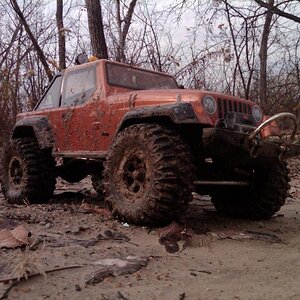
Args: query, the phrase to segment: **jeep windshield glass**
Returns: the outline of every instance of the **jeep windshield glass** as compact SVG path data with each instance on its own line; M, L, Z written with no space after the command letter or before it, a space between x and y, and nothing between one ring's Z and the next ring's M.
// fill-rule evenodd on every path
M62 76L58 75L60 76L55 77L50 86L47 90L45 94L43 96L41 101L40 101L35 109L36 110L40 110L54 108L59 107L60 95L61 90Z
M106 63L107 75L107 79L109 84L113 86L117 86L137 90L162 89L177 89L178 86L174 78L168 75L154 73L154 72L144 70L112 63Z

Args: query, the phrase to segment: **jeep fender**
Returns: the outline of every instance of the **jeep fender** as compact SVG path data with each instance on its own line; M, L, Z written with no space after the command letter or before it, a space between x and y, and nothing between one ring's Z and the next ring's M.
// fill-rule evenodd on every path
M43 116L34 116L26 118L17 121L14 127L11 139L27 137L34 137L37 141L41 148L51 148L55 145L55 140L47 117Z
M116 133L120 132L125 128L133 124L145 122L153 122L157 121L162 120L170 122L174 124L186 124L199 123L193 108L190 103L171 103L173 104L166 105L147 107L139 107L131 110L125 114L122 120L119 125Z

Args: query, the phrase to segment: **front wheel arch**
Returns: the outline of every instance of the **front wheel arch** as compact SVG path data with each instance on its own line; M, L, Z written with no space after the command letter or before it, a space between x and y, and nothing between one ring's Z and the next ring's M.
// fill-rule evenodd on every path
M142 124L157 124L168 127L169 128L174 128L177 126L169 116L154 116L154 117L134 118L130 118L123 121L116 132L116 136L118 134L125 129L133 125Z

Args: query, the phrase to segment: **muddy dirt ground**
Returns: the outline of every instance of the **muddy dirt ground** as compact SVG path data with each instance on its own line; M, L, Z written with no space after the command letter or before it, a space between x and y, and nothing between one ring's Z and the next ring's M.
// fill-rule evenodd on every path
M173 253L167 252L165 246L159 243L159 228L144 228L116 221L104 210L90 187L89 179L79 184L68 184L62 181L58 183L55 197L47 205L18 206L5 204L1 194L0 203L0 222L8 219L24 225L31 233L29 247L18 249L0 249L0 281L21 277L26 273L26 268L36 275L19 281L13 280L0 283L0 299L136 299L300 299L300 177L298 173L300 161L291 161L292 175L290 195L286 204L277 215L266 221L249 221L224 217L215 211L207 197L201 197L201 201L195 199L181 221L191 237L187 246L183 247L183 241L179 242L180 251Z

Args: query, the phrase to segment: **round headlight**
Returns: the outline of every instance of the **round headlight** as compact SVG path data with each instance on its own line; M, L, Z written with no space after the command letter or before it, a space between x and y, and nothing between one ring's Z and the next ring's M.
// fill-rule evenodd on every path
M205 110L208 114L213 114L215 113L217 109L217 105L215 99L211 96L205 96L202 101L203 105L203 106Z
M260 122L262 120L263 114L262 110L256 105L252 107L252 114L255 121L256 122Z

